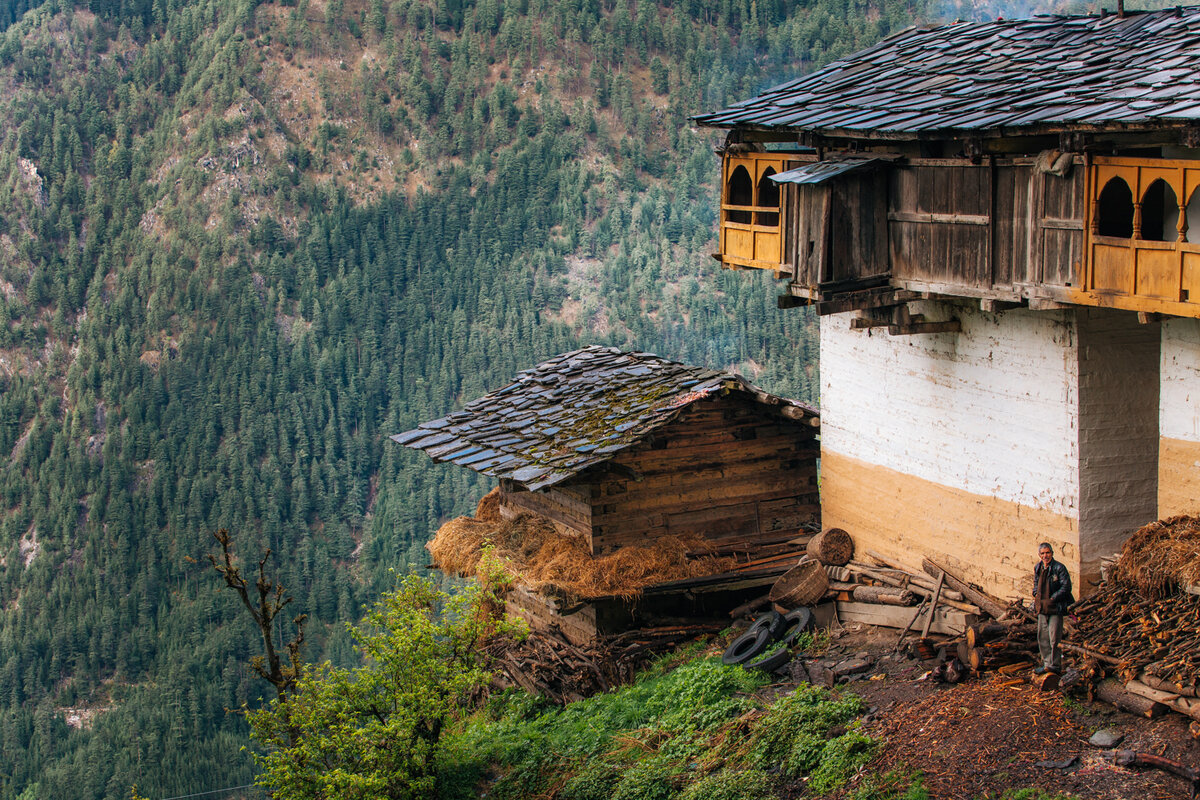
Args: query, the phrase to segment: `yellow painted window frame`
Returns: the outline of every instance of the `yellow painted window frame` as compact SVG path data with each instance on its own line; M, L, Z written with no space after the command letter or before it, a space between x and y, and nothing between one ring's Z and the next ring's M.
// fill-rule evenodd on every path
M779 270L783 263L784 233L784 223L786 211L786 193L781 185L779 206L762 206L757 204L760 182L768 169L773 169L776 174L786 171L789 167L789 158L778 153L760 152L734 154L726 153L722 159L721 212L719 224L721 261L725 266ZM728 190L730 178L738 166L745 167L751 179L754 205L737 205L729 203ZM730 254L728 243L728 231L740 231L749 233L753 242L751 256ZM759 253L757 243L760 234L776 235L778 244L767 252ZM742 211L751 213L751 223L743 223L728 221L727 214L731 211ZM777 225L771 226L757 223L759 213L777 213Z
M1087 217L1086 223L1085 272L1079 303L1195 317L1200 315L1200 296L1193 296L1184 286L1189 254L1200 256L1200 242L1187 242L1187 205L1200 186L1200 160L1137 158L1113 156L1096 156L1091 159L1086 177ZM1142 201L1150 185L1161 178L1175 193L1179 209L1176 240L1172 241L1140 239L1142 223ZM1112 178L1123 179L1133 195L1132 235L1129 239L1099 235L1099 196ZM1174 274L1162 276L1176 288L1169 297L1139 295L1140 277L1138 273L1139 252L1173 250L1172 267ZM1119 289L1097 285L1097 247L1128 247L1128 266Z

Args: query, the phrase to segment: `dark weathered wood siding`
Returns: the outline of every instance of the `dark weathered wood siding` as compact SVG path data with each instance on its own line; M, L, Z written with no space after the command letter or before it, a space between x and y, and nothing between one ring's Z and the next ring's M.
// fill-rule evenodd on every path
M795 189L791 226L796 232L789 240L797 268L795 283L805 288L842 291L842 285L887 274L895 285L967 296L1006 298L1016 295L1022 287L1044 285L1052 290L1079 286L1084 251L1085 171L1080 158L1065 178L1037 171L1034 157L972 163L965 159L920 159L870 173L855 174L822 185Z
M628 544L644 544L661 535L700 536L730 550L753 551L763 542L784 540L820 518L816 475L819 452L815 428L780 416L753 400L726 396L699 402L675 421L656 432L652 440L615 456L612 467L584 474L570 484L529 492L508 481L501 481L502 513L534 512L585 538L594 555L604 555Z
M695 407L655 436L655 442L622 454L614 462L640 476L636 479L610 474L592 485L593 553L604 554L629 544L644 543L662 535L701 536L720 546L754 550L760 540L785 538L820 517L816 482L818 449L814 429L769 413L756 403L722 397Z

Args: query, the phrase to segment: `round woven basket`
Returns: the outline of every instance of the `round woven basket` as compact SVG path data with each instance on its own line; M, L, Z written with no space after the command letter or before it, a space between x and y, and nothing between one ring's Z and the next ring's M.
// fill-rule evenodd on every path
M768 597L771 602L787 607L809 606L819 600L828 589L828 577L823 566L817 561L806 558L780 577L771 588Z

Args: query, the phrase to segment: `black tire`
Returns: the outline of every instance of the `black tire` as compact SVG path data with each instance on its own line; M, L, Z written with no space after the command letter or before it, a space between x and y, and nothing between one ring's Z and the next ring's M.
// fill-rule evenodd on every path
M757 669L769 672L773 672L782 667L791 661L792 655L787 646L783 646L770 654L756 660L744 664L744 669Z
M785 620L784 616L773 610L771 610L759 616L752 624L747 632L756 632L764 628L770 631L770 641L776 641L783 632L785 625Z
M810 629L813 623L812 611L806 607L800 607L790 612L784 616L784 626L781 637L785 647L790 648L794 643L800 634Z
M764 627L756 631L749 631L736 639L730 644L722 656L722 662L726 665L736 665L741 664L763 652L771 642L770 630Z

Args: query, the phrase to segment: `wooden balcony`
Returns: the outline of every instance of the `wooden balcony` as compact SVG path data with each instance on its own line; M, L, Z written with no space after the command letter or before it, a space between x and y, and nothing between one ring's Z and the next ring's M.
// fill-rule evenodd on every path
M782 222L785 213L783 192L769 177L790 169L790 161L776 152L725 154L722 165L722 196L720 230L720 251L716 256L726 267L764 269L785 272Z
M1080 304L1112 307L1142 312L1157 312L1179 316L1200 317L1200 183L1200 161L1096 157L1088 172L1089 208L1087 254L1082 285L1072 300Z

